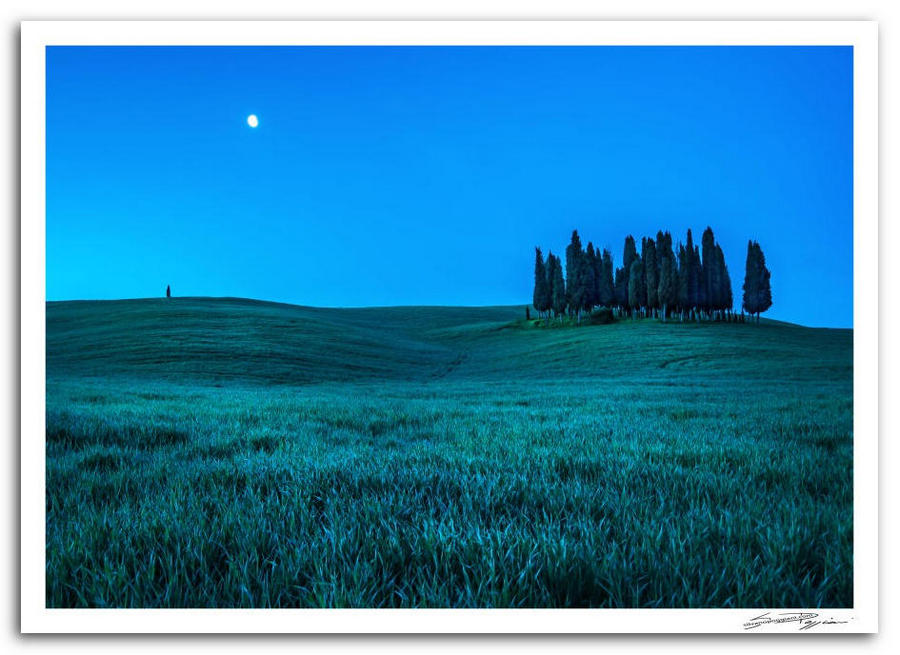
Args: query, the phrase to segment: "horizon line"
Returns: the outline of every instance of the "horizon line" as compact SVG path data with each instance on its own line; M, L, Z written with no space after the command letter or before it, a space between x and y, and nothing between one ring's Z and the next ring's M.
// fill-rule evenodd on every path
M372 309L423 308L466 308L479 309L497 307L511 308L516 307L528 307L533 309L532 303L522 303L479 305L427 304L369 305L306 305L288 302L238 296L148 296L143 297L93 299L87 298L56 300L45 298L45 303L80 303L93 302L97 303L112 302L159 300L163 301L182 300L233 300L272 304L311 309L330 309L339 310ZM811 329L854 330L854 326L818 326L810 325L761 316L761 320Z

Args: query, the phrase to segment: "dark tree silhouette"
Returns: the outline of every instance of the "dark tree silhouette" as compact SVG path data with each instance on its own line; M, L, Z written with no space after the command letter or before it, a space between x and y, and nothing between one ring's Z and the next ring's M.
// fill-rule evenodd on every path
M635 259L632 264L628 280L629 298L629 304L631 309L633 319L637 310L646 305L646 284L644 280L643 269L643 265L640 259Z
M613 265L612 256L608 249L604 249L602 255L601 261L602 267L598 287L598 304L608 307L612 307L616 303L615 292L615 287L613 279Z
M171 297L171 290L170 285L167 285L166 292L166 297L169 298Z
M689 310L690 304L690 288L689 284L690 278L690 259L685 246L679 243L678 250L678 283L677 302L681 320L683 323L685 311Z
M715 251L717 270L717 281L716 308L721 314L721 318L725 320L729 319L731 310L733 306L733 301L730 276L729 275L725 261L724 254L718 242L715 247Z
M598 276L600 264L599 254L594 248L592 242L589 242L584 256L583 265L583 273L585 277L583 283L585 287L585 298L584 309L589 312L599 303L598 298Z
M668 309L674 307L678 301L679 287L678 268L672 248L671 236L668 232L664 233L660 232L657 236L657 250L659 274L659 281L657 291L657 299L660 307L661 319L666 322Z
M716 242L711 228L707 226L702 238L702 250L703 254L701 283L702 297L704 301L702 309L718 320L724 320L726 311L730 309L732 302L730 286L730 280L721 246Z
M700 247L695 244L692 259L692 269L696 283L695 287L696 293L694 301L694 312L696 320L700 321L701 315L701 310L705 305L706 301L705 296L705 289L702 283L702 265L701 260Z
M630 273L633 262L639 258L636 249L636 245L633 236L629 235L625 239L623 254L623 267L625 278L624 282L625 286L625 305L628 306L630 302L628 290L629 290Z
M722 262L723 275L724 279L723 281L725 289L724 300L725 308L728 313L729 319L730 321L733 317L733 310L734 304L732 283L726 264L725 266L724 255L720 249L720 254Z
M567 307L565 282L563 276L562 267L560 258L550 253L548 257L549 261L548 265L551 281L551 298L552 308L555 316L558 317L564 314Z
M604 266L600 248L595 248L592 264L593 286L593 303L598 306L603 304L602 299L602 293L604 270Z
M615 270L614 287L614 296L615 302L619 309L620 313L627 310L628 302L628 295L627 276L624 268L618 268Z
M706 227L701 238L702 248L701 281L702 297L701 310L708 313L716 309L719 284L718 264L715 253L715 239L711 227Z
M756 313L757 325L759 322L759 314L766 311L772 304L770 281L770 273L766 267L764 254L757 242L749 241L744 283L743 288L743 308L752 315Z
M757 323L759 318L759 313L766 311L772 306L772 298L770 281L771 275L766 265L764 253L758 243L756 243L756 249L758 253L759 266L761 273L760 292L759 303L757 311Z
M760 276L759 265L754 242L749 240L748 245L745 270L745 276L743 286L743 293L742 308L752 315L756 313L756 309L758 305L760 281Z
M544 312L548 312L551 307L552 302L550 283L546 266L540 247L535 247L535 276L533 298L533 305L539 316Z
M586 254L582 248L580 239L577 230L573 230L570 244L566 249L566 286L568 310L572 314L576 314L577 322L580 323L581 313L590 301L589 281L587 273Z
M646 306L651 314L655 312L659 307L658 293L659 277L659 273L656 244L652 238L647 238L642 241L642 260L644 275L646 286Z
M685 249L687 257L687 300L686 307L691 314L701 305L700 262L699 249L694 245L691 230L687 230L687 241Z

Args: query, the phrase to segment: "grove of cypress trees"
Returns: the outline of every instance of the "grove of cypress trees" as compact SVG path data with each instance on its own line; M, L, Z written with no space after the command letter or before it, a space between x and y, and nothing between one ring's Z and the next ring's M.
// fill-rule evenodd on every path
M687 230L686 244L678 244L676 256L670 232L658 231L655 238L644 236L640 253L631 234L625 238L622 268L615 268L608 248L601 251L590 242L583 250L578 230L573 230L566 251L565 270L561 258L550 253L545 261L540 248L535 249L533 304L539 313L547 312L548 322L551 310L557 317L566 312L580 323L582 313L598 306L610 307L617 316L629 312L636 319L638 310L642 316L661 316L665 322L672 312L679 312L682 322L687 312L691 320L723 320L731 322L734 318L731 280L721 245L717 242L710 226L704 230L700 244L694 243L691 229ZM758 242L749 241L742 308L757 317L771 306L770 274Z

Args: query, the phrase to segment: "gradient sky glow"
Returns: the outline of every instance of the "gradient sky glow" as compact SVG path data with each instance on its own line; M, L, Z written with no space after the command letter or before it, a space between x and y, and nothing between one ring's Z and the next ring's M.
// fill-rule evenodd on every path
M174 295L237 296L322 306L528 304L532 296L534 245L562 254L573 228L621 261L624 236L653 236L662 228L681 241L690 226L696 241L710 224L724 250L738 310L748 238L760 241L772 273L773 307L766 316L816 326L852 327L852 47L531 47L47 47L47 298L51 300L161 296L170 283ZM257 129L247 126L250 113L260 117Z

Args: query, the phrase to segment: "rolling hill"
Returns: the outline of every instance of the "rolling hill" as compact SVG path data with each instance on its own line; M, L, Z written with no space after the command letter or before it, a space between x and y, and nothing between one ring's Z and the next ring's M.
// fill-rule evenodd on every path
M440 378L484 380L524 376L537 377L669 378L675 375L805 380L850 376L852 369L852 330L814 329L773 322L753 324L684 323L625 319L611 325L551 328L522 320L523 307L403 307L344 309L315 308L232 298L177 298L110 301L47 302L47 377L116 376L219 383L300 385L321 382L380 380L428 381Z

